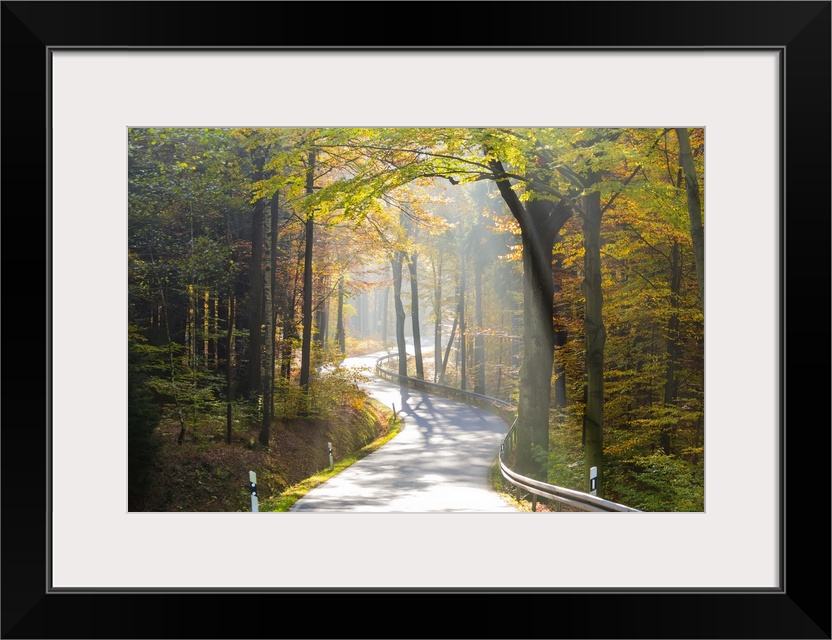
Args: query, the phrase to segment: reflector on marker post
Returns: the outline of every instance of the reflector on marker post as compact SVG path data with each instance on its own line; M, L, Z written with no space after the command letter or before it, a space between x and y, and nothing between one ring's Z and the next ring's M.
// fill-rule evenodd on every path
M256 473L250 470L249 475L252 511L254 513L258 513L258 502L256 480Z
M591 495L597 495L597 480L598 470L596 466L592 466L590 470L590 491Z

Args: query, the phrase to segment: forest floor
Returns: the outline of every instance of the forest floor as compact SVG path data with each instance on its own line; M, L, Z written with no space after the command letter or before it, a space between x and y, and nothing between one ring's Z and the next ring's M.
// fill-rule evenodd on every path
M271 446L267 448L258 444L259 424L247 429L236 427L230 444L225 443L224 425L220 422L204 423L187 435L182 445L176 444L179 427L174 421L163 421L157 431L159 446L143 492L131 500L130 511L171 511L204 512L250 511L249 471L253 470L257 475L258 494L261 501L279 495L288 488L329 467L328 442L332 443L336 462L361 450L386 434L390 425L390 417L382 406L369 402L359 408L352 405L341 408L338 419L322 418L298 418L272 421Z

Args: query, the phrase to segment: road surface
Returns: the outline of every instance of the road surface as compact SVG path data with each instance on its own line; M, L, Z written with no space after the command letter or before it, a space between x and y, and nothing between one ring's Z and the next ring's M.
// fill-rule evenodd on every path
M310 492L291 509L296 512L501 512L518 512L490 488L490 474L508 425L495 414L463 403L407 388L381 379L372 374L377 359L387 353L381 352L373 355L346 359L343 365L365 368L369 381L363 386L371 396L404 415L404 427L396 437L378 450L349 467Z

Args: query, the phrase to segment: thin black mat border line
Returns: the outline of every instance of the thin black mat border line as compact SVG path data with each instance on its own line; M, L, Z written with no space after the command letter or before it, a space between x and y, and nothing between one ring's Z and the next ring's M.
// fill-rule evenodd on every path
M793 3L793 6L805 7L806 4L811 5L811 9L813 10L813 16L810 21L807 22L801 26L801 30L805 30L814 21L818 21L818 17L822 12L828 19L829 11L829 3L825 2L817 3ZM785 415L785 377L786 373L785 368L785 344L784 340L781 340L780 350L781 358L781 376L780 380L781 398L783 398L783 402L781 402L780 408L781 424L784 424L783 419ZM781 258L781 269L780 276L783 283L783 287L785 287L785 261L784 259L786 248L786 239L784 234L785 226L785 218L783 217L780 224L781 230L780 254ZM812 37L816 38L810 43L809 49L816 54L819 41L823 45L828 44L829 35L827 30L821 36L817 36L817 26L815 23ZM822 95L821 107L828 107L828 97L829 79L825 77L821 80L824 84L820 85L821 89L827 90ZM780 308L780 315L781 321L780 332L781 336L785 336L785 300L782 300ZM44 612L50 603L45 601L50 600L54 601L50 604L55 604L55 599L45 598L36 604L36 609L38 610L31 613ZM760 9L767 8L766 5L779 4L777 3L769 3L765 2L761 3L750 2L745 4L753 9ZM785 140L784 135L784 128L781 126L781 139L783 143L780 150L781 160L784 160L786 156ZM465 46L460 46L458 47L447 47L448 50L460 50L464 51L473 50L480 50L475 47ZM781 88L781 93L780 102L782 107L785 107L786 97L785 86ZM828 532L828 521L823 520L820 523L819 531L824 532ZM669 629L662 632L660 631L656 637L663 637L668 638L673 637L677 637L670 634ZM784 184L785 167L783 162L781 162L780 172L781 184ZM365 47L361 50L374 51L385 50L388 47ZM825 192L820 195L820 202L824 204L828 203L828 193ZM747 599L741 598L731 598L739 605L748 604ZM828 168L828 158L824 155L821 159L822 163L820 168ZM714 50L715 48L706 44L705 46L691 48L694 50L701 50L705 49L710 50ZM502 50L502 48L495 46L488 46L481 49L487 51ZM759 635L741 636L744 637L776 637L768 634L768 631ZM801 52L805 55L807 51L806 44L807 44L805 38L801 44ZM432 47L428 46L420 46L418 47L413 47L412 50L417 51L423 51ZM781 464L785 463L786 459L785 447L781 451ZM802 31L788 31L789 37L796 37ZM759 21L752 26L751 29L757 29L757 34L762 27ZM785 203L785 189L781 189L781 205ZM110 48L121 49L121 47L90 47L89 50L99 50L102 48ZM728 637L726 634L727 628L723 626L723 632L719 633L717 637ZM781 512L781 528L785 521L785 508ZM584 50L584 47L578 47L573 46L569 47L565 47L564 49ZM242 50L250 50L254 49L261 50L264 48L259 46L254 46L252 49L239 47ZM781 428L781 442L785 442L785 431ZM824 185L828 185L828 178L825 174L822 178ZM551 49L555 46L544 45L540 45L541 49ZM785 108L781 108L781 120L785 119ZM785 554L786 546L786 541L784 537L781 541ZM22 3L4 3L4 9L5 5L18 6ZM640 49L651 50L655 50L655 48L649 47L637 47ZM99 636L85 635L81 634L76 637L101 637ZM816 469L810 477L817 478L818 471ZM804 551L801 549L797 549L801 558L804 556ZM825 60L821 68L828 69L828 64ZM729 49L733 50L735 47L719 47L720 50ZM802 89L805 91L806 87L805 77L802 83ZM811 637L828 637L828 632L824 632L823 636L816 636L812 635ZM178 48L173 48L170 50L179 50L188 49L188 47L182 47ZM783 502L785 498L785 492L781 492L781 502ZM588 49L593 49L604 48L604 47L587 46ZM6 563L7 571L3 572L5 577L8 577L8 563ZM792 571L791 575L794 576L795 563L792 563ZM788 635L776 636L779 637L799 637L789 634ZM304 47L294 47L290 49L306 50ZM821 490L828 492L828 488L825 486L821 486ZM627 47L625 46L620 49L633 50L633 47ZM822 563L820 564L821 569L827 569L826 565ZM821 115L828 115L828 110L824 110ZM103 637L117 637L113 634L109 634ZM50 385L47 382L47 390L51 393ZM735 3L714 3L717 5L721 4L726 5ZM640 634L633 637L649 637L644 635ZM828 251L828 247L823 246L822 251ZM778 598L774 601L782 601L788 599ZM663 3L647 3L659 6ZM530 48L522 47L521 50L527 51ZM47 362L51 364L49 354L47 357ZM666 592L662 590L660 597L664 596ZM75 601L83 601L83 598L76 598ZM31 623L31 614L28 620L23 621ZM787 38L780 38L782 40L792 42ZM783 481L785 484L785 472L782 476ZM796 87L801 85L798 81L794 86ZM708 597L707 602L713 602L713 600ZM517 49L517 47L509 47L506 49ZM49 241L47 241L47 247L51 248ZM50 309L47 300L47 310L51 311ZM136 48L138 47L125 47L127 49ZM445 50L446 48L440 46L439 49ZM784 64L781 61L781 72ZM104 2L99 4L106 5L109 3ZM352 49L352 47L342 47L346 49ZM781 77L785 79L785 75L781 73ZM805 163L799 163L800 165L805 167ZM813 613L817 613L817 606L813 612ZM709 632L714 633L714 629L710 629ZM805 196L801 202L806 202ZM47 406L47 416L50 410ZM821 495L829 496L827 492ZM146 594L152 599L152 594ZM753 619L748 622L753 625ZM823 624L829 624L825 619ZM29 636L14 636L17 637L31 637ZM805 265L805 260L801 264L801 266ZM700 602L706 598L699 598ZM47 278L47 287L50 284ZM639 5L639 3L631 3L634 5ZM663 601L667 601L667 599L662 597ZM655 626L652 628L656 634ZM51 150L47 144L47 149L51 151ZM797 486L795 482L791 486ZM822 538L821 543L826 542ZM782 212L786 210L781 207ZM700 593L701 589L695 592ZM671 45L670 49L675 49ZM803 95L801 97L805 98L807 96ZM828 238L823 238L824 242ZM785 293L785 288L781 290ZM49 463L48 456L47 457L47 463ZM793 580L791 584L796 584ZM792 619L792 623L797 620ZM737 629L735 625L732 629ZM809 637L811 636L799 636L802 637ZM289 5L294 3L285 3ZM746 48L745 46L737 48ZM64 49L69 47L60 47ZM323 47L324 49L328 49L328 47ZM764 49L769 47L760 47ZM13 111L10 108L8 112ZM627 594L631 596L636 594ZM367 635L363 637L372 637ZM73 3L65 3L69 5ZM174 5L178 3L170 3ZM231 49L235 49L235 47L231 47ZM11 104L7 103L11 108ZM822 480L826 480L825 476ZM40 482L39 478L36 482ZM781 558L781 562L785 559ZM600 592L592 592L596 594ZM65 599L57 599L61 601ZM825 606L829 606L827 602ZM424 636L428 638L432 636ZM689 4L687 3L678 3L683 4ZM656 47L659 48L666 48L664 47ZM7 158L10 156L7 153ZM791 255L794 259L794 254ZM7 286L7 291L10 289ZM7 49L6 53L9 53ZM532 634L526 634L530 636ZM200 637L198 635L194 637ZM755 49L755 47L750 47Z
M158 587L104 587L82 588L65 587L51 588L48 593L62 595L107 594L131 594L192 595L207 594L230 595L261 594L342 594L356 593L384 595L395 594L427 594L444 593L449 594L542 595L551 594L574 595L682 595L689 594L732 595L783 595L784 591L777 587L738 587L718 588L670 587L666 588L648 587L595 588L589 587L572 588L560 587L450 587L443 586L430 587L374 587L242 587L238 588L218 587L184 587L180 588Z
M261 593L369 593L504 593L625 594L689 594L693 593L728 594L785 594L785 459L785 426L783 410L785 401L778 404L779 442L779 532L778 587L706 587L702 588L668 587L573 588L557 587L487 587L472 589L461 587L389 587L375 586L344 588L241 587L237 588L202 587L97 587L89 588L53 587L52 544L47 543L47 593L54 594L134 593L183 594L213 593L230 594ZM785 250L785 148L783 142L785 135L785 46L766 46L706 47L652 47L649 52L668 51L683 51L707 53L713 51L766 51L778 53L778 89L779 109L778 118L780 146L778 150L780 186L778 190L779 228L779 275L778 294L780 353L779 366L781 373L778 383L783 401L785 371L783 355L785 338L783 317L784 312L785 262L782 255ZM227 48L205 47L187 47L181 49L155 46L131 47L47 47L47 109L49 124L48 146L49 168L48 208L50 224L52 208L51 169L52 147L51 122L52 52L65 50L118 51L137 49L150 52L177 51L211 52L219 49L224 54ZM316 52L365 50L359 47L274 47L262 47L271 51L309 51ZM52 474L52 426L50 401L48 429L49 488ZM47 505L47 541L52 541L52 493L48 490ZM559 52L563 50L595 50L594 47L535 47L535 50ZM632 48L612 46L604 49L631 53ZM519 52L528 51L526 47L509 47L504 50ZM252 49L231 47L231 51L251 51ZM49 250L51 257L51 234L48 234ZM407 51L422 52L417 47ZM51 372L51 338L49 368ZM447 49L432 47L430 51ZM51 279L48 293L51 300ZM485 47L482 51L494 51ZM391 48L394 53L401 49Z

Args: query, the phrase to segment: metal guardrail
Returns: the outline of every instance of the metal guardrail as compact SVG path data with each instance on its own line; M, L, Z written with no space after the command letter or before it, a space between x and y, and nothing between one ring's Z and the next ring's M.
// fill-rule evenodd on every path
M383 361L393 358L398 358L398 354L390 354L381 357L377 360L375 369L378 376L389 380L417 388L439 391L445 394L480 400L490 403L496 404L505 408L516 408L516 405L509 402L485 395L463 390L456 388L406 376L402 376L397 373L384 369L381 365Z
M514 441L516 418L501 444L499 459L501 473L506 480L517 488L533 495L533 510L536 509L537 496L556 501L560 511L560 505L565 504L582 511L601 512L641 512L636 509L597 497L593 495L553 485L518 474L506 465L505 458L509 452ZM516 408L513 404L499 399L484 395L401 375L383 368L382 362L399 356L395 354L390 354L377 359L375 368L376 374L391 381L427 390L432 390L466 399L475 399L492 403L507 408Z
M561 504L569 505L582 511L605 512L640 512L639 510L594 496L590 494L569 489L550 484L523 476L510 469L505 462L505 458L511 448L516 424L516 420L512 426L501 444L500 455L500 467L503 477L516 487L534 495L557 501L560 509ZM536 498L533 504L533 510L536 505Z

